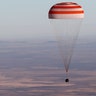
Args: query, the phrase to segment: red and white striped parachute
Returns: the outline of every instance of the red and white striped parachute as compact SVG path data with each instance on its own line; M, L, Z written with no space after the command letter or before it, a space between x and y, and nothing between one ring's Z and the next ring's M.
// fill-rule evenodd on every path
M52 6L49 11L48 13L48 17L55 30L55 33L57 38L59 51L61 55L63 62L63 63L65 67L66 74L68 73L69 67L71 60L72 55L74 47L75 44L78 36L78 32L80 31L80 26L82 21L84 17L84 11L81 6L76 3L70 2L61 2L63 3L58 3Z
M63 3L58 3L54 5L53 5L49 11L49 18L52 19L65 19L68 18L66 19L71 18L84 18L84 11L81 6L76 3L70 2L61 2Z

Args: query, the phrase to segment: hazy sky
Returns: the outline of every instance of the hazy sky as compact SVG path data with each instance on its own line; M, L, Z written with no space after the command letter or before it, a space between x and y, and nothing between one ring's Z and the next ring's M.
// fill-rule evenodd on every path
M30 38L39 40L40 38L42 39L47 38L52 38L52 33L51 26L48 19L48 11L52 5L58 2L67 1L71 1L76 2L81 5L82 5L85 11L85 18L82 27L81 31L80 36L85 38L86 37L92 37L92 38L96 36L96 32L95 34L96 29L95 27L96 23L94 19L96 16L96 4L95 6L96 0L63 0L42 0L44 1L38 0L0 0L0 38L1 40L12 39L25 39Z

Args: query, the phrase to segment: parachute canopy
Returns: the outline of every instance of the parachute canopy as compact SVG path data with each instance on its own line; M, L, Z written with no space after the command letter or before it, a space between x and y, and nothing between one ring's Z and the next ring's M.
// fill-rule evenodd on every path
M79 18L83 19L84 17L84 11L81 6L76 3L70 2L61 2L63 3L58 3L52 6L50 10L49 9L49 13L48 16L49 14L49 19L81 19Z

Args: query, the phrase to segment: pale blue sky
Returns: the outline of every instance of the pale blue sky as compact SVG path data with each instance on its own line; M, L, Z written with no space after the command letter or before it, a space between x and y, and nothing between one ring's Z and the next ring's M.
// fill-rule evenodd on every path
M0 3L0 39L2 40L13 39L25 39L32 38L37 40L45 38L48 39L48 38L52 38L52 34L51 26L47 17L48 15L48 11L53 4L60 2L71 1L76 2L81 5L82 5L84 10L85 10L85 19L84 19L81 31L80 36L86 38L90 36L91 37L96 36L96 32L95 34L96 29L95 27L96 23L94 18L96 17L96 4L95 6L96 0L63 0L42 0L44 1L38 0L1 0Z

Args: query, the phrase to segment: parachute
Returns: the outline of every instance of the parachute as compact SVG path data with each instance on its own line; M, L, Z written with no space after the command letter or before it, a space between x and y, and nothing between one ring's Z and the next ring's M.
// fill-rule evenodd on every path
M78 34L80 30L81 23L84 17L84 11L81 6L76 3L72 2L60 2L62 3L58 3L52 6L49 11L48 16L50 20L50 21L53 26L55 30L56 38L58 42L59 51L60 53L65 67L66 75L67 76L69 70L69 66L71 61L72 56L74 47L78 36Z

